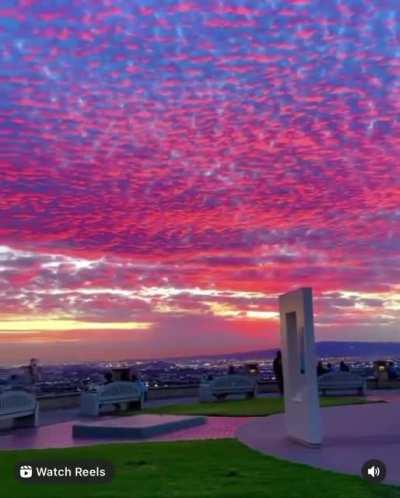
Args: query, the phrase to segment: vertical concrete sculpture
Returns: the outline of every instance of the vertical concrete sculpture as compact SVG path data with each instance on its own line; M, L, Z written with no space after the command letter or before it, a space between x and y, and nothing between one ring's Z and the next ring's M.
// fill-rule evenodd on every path
M279 297L283 370L284 378L284 393L286 425L288 436L298 442L310 446L321 446L322 436L316 366L313 317L312 288L300 288Z

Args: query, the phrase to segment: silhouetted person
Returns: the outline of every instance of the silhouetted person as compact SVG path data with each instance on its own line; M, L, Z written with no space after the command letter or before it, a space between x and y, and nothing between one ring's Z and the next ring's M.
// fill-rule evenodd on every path
M235 369L234 365L229 365L228 370L228 375L232 375L235 374Z
M9 378L9 384L13 387L20 387L21 383L21 379L19 375L15 374L12 374Z
M347 364L342 360L340 363L340 371L345 372L349 372L350 370Z
M129 370L123 370L121 373L120 381L130 381L131 379L130 373Z
M7 383L10 386L14 389L29 390L30 390L31 384L30 377L29 379L26 375L16 374L12 374L9 378Z
M140 376L136 373L132 373L131 377L131 381L134 382L138 383L138 384L140 387L143 397L144 401L147 401L148 395L148 387L147 385Z
M107 371L104 375L105 380L105 384L108 384L113 382L113 375L111 371Z
M328 363L326 369L328 373L333 371L333 367L331 363Z
M322 361L318 361L317 366L317 376L320 376L326 373L327 373L327 371L324 367Z
M281 350L277 351L276 356L273 361L273 371L278 384L278 388L281 395L283 395L284 390L283 377L282 359Z
M397 372L396 370L393 362L389 362L388 367L388 378L389 380L393 380L397 379Z
M38 359L32 358L28 367L27 366L27 370L30 380L31 384L36 384L40 379L40 372L38 363Z

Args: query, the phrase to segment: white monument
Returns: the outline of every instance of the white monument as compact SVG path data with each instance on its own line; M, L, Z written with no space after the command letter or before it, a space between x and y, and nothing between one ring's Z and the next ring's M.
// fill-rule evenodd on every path
M288 436L298 442L310 446L320 446L322 439L318 387L316 369L312 299L312 288L301 288L278 297L279 298L284 384L285 418Z

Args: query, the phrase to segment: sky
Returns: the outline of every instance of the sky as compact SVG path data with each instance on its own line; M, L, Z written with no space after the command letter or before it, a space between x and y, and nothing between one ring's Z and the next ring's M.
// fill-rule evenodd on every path
M399 341L400 295L400 5L398 0L195 0L2 0L0 8L0 362L27 361L32 355L46 361L165 357L265 349L279 345L278 295L298 287L312 286L314 294L316 340Z

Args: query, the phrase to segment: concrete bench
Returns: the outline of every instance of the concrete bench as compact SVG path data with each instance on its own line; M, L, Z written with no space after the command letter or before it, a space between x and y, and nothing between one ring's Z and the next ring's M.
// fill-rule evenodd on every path
M257 385L255 379L242 375L235 374L233 375L227 375L218 377L210 381L203 381L199 387L199 401L204 402L224 399L229 395L244 395L248 398L253 398L256 394Z
M360 395L365 395L366 385L366 380L359 376L348 372L333 372L321 375L319 378L319 390L322 395L327 395L328 393L343 394L349 394L356 393Z
M0 428L7 429L14 427L34 427L38 426L39 418L39 405L35 395L27 391L15 389L11 389L0 392Z
M142 409L144 397L143 390L138 382L122 381L117 381L108 384L97 386L92 390L81 393L80 402L80 414L86 416L98 416L102 407L109 405L117 406L122 409L132 409L130 408Z

